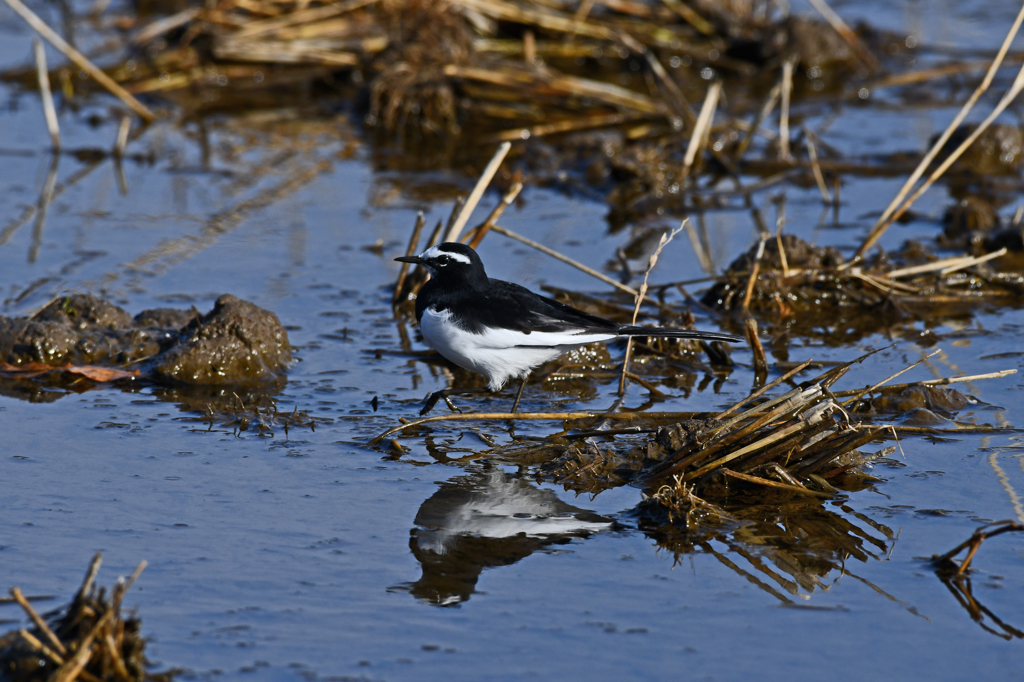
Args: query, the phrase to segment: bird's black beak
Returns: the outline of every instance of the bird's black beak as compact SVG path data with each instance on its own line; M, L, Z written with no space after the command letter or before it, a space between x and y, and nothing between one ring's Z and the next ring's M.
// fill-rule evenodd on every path
M414 256L402 256L394 259L395 261L416 264L422 264L425 262L418 257Z

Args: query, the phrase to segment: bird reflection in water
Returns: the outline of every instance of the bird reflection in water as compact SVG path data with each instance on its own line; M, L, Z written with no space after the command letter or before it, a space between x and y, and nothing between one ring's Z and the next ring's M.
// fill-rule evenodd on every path
M483 570L490 567L511 565L535 552L613 528L614 521L564 502L552 491L540 489L530 482L496 468L455 478L440 484L439 490L421 504L410 537L410 548L421 565L422 578L392 589L407 591L421 601L441 606L455 606L469 599Z

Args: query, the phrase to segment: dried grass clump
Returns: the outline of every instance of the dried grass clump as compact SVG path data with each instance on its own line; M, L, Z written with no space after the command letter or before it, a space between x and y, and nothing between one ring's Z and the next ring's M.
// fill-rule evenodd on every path
M987 263L1007 254L1006 248L979 256L966 255L939 259L920 244L909 243L898 253L879 255L867 261L845 261L836 249L813 246L789 234L764 239L734 261L702 299L703 304L726 313L753 314L767 324L819 338L832 345L846 344L904 320L945 320L957 315L970 315L980 305L1013 303L1024 291L1019 275L994 271Z
M857 448L881 437L888 428L884 426L862 424L853 419L831 394L830 386L849 369L847 365L733 416L737 408L749 402L749 398L711 420L685 422L659 430L654 443L667 455L637 478L647 487L659 489L670 482L682 491L685 483L702 496L716 496L731 486L743 488L758 486L803 496L829 498L838 491L828 480L848 471L860 462L853 454Z
M131 41L136 53L111 74L131 93L176 93L199 96L195 105L230 99L230 91L259 91L305 84L332 88L351 82L368 96L370 119L388 130L455 134L468 127L508 140L652 119L641 135L689 134L697 119L684 92L702 96L708 87L705 65L718 76L753 76L763 69L775 72L782 56L813 66L847 64L846 73L860 69L847 42L856 36L842 36L818 20L791 18L781 5L741 2L696 4L674 0L652 3L617 0L567 3L542 0L305 0L215 0L200 7L156 6L148 9L168 15L138 26ZM839 69L822 76L840 82ZM668 60L675 69L670 75L661 61Z
M443 0L386 0L382 3L389 44L369 65L377 74L371 85L370 121L380 122L387 131L404 130L409 123L435 133L453 132L458 129L456 95L452 80L444 73L447 66L469 64L475 53L470 26L463 16L450 11L450 4Z
M11 589L12 598L20 604L35 625L31 630L22 628L0 636L0 673L6 681L21 682L44 679L54 682L71 682L77 679L86 682L108 681L113 682L168 682L175 672L149 673L144 653L145 641L141 635L141 621L136 615L122 618L121 607L124 596L147 564L143 561L129 578L119 580L110 591L95 586L94 581L102 560L102 553L97 553L90 565L83 583L70 604L40 617L17 587Z

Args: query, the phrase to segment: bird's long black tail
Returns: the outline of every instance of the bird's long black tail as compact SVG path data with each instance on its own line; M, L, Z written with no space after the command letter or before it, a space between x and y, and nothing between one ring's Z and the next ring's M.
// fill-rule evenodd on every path
M711 341L738 342L743 339L725 333L658 327L630 326L621 326L616 333L621 336L642 336L698 339Z

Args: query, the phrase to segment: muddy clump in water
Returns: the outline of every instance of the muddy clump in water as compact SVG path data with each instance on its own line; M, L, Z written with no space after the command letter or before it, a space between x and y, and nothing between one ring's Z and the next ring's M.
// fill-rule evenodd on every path
M822 304L826 293L816 289L808 291L789 285L783 271L804 272L835 268L843 263L844 259L837 249L817 247L791 234L785 234L781 238L784 257L780 252L778 239L768 239L759 263L760 273L750 304L751 311L761 308L777 308L779 300L791 305L800 303L818 306ZM757 244L734 260L718 283L706 292L701 301L704 305L720 310L729 311L739 307L744 297L748 279L757 260Z
M1024 162L1024 134L1019 128L1010 125L994 124L982 133L977 139L952 166L953 172L968 173L979 176L1003 175L1018 172ZM977 129L977 124L967 124L957 128L943 147L935 161L940 163ZM937 137L932 140L933 145Z
M938 243L941 247L964 249L981 256L990 233L999 228L1000 222L998 211L991 201L979 196L967 196L946 208L942 220L944 230L938 238Z
M939 386L926 386L916 385L897 390L884 391L879 395L869 401L856 406L856 414L873 416L892 415L899 416L903 423L923 426L940 425L954 418L958 412L976 402L956 389Z
M57 298L30 318L0 318L0 361L13 370L23 367L106 364L124 367L138 364L151 375L161 379L190 384L248 383L278 377L292 359L286 330L274 314L230 295L220 296L211 312L202 317L197 310L156 309L144 311L134 318L119 306L89 294L74 294Z
M192 384L213 384L257 381L273 377L281 372L292 359L286 331L276 315L253 304L225 294L217 300L214 309L204 317L192 321L181 333L173 346L154 363L153 372L156 377Z
M110 363L126 365L156 354L167 348L175 335L182 317L199 315L182 311L179 317L170 324L140 315L141 323L120 307L91 294L73 294L57 298L30 318L9 318L0 316L0 360L15 366L33 362L57 365L66 363L79 364Z

